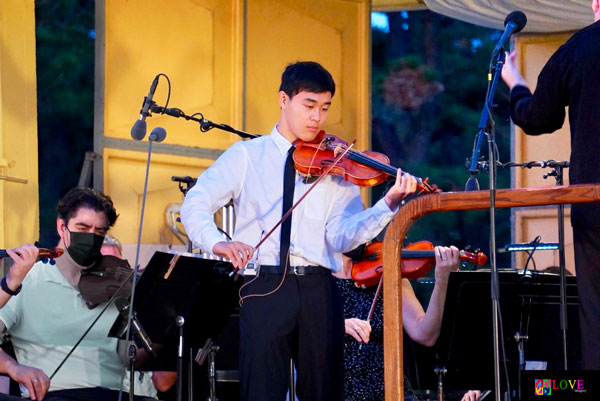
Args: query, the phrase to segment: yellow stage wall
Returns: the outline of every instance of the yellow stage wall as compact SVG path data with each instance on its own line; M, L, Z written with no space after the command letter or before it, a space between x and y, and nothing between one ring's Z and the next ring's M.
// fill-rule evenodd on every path
M568 161L570 154L570 131L568 117L562 128L555 133L536 136L526 136L519 127L513 126L513 160L518 162L547 160ZM515 38L514 46L518 53L517 62L530 88L534 91L539 73L554 51L570 37L570 33L546 35L522 34ZM518 209L513 210L514 222L513 229L515 242L530 242L539 234L544 242L558 242L558 232L557 207L541 207ZM550 169L532 168L534 169L513 169L514 188L549 186L555 185L554 177L543 178L544 173L550 173ZM573 274L575 273L572 231L570 220L570 208L565 206L565 239L566 267ZM540 251L535 254L535 261L538 268L560 265L558 251ZM527 255L519 254L516 261L518 268L523 268ZM568 169L564 169L564 183L568 185Z
M130 127L138 117L142 102L156 73L166 73L172 84L169 106L181 108L188 116L199 111L209 120L258 134L267 134L279 118L277 95L281 74L287 64L300 60L314 60L323 64L333 75L338 87L325 129L348 140L357 139L357 149L369 148L370 6L369 1L311 0L263 0L241 1L177 0L167 3L156 0L131 0L126 2L105 0L96 2L97 26L95 151L103 155L103 165L96 172L96 187L102 187L114 200L121 216L112 232L126 244L136 243L148 139L140 143L130 138ZM147 119L149 133L156 125L167 129L167 137L163 144L156 144L150 170L149 195L142 239L143 244L179 244L165 228L164 221L165 208L172 202L181 202L182 198L175 183L170 181L171 174L197 176L225 149L239 139L235 135L215 129L207 133L201 133L196 122L155 115ZM164 106L169 86L161 76L154 100Z
M39 238L38 158L37 143L37 120L34 1L30 0L0 1L0 222L0 248L11 248L26 243L31 243Z

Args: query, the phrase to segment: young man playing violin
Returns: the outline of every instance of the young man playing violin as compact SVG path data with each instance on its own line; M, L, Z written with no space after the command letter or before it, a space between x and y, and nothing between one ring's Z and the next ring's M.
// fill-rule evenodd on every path
M291 203L304 195L310 186L302 177L294 173L292 161L294 146L298 141L313 141L325 123L335 90L335 84L329 72L315 62L298 62L287 67L282 76L278 99L281 111L279 120L269 135L234 144L208 169L199 177L197 183L188 193L181 209L181 216L189 238L202 249L230 260L236 269L243 269L250 260L257 270L244 269L245 284L241 291L242 301L240 320L240 381L243 401L284 401L289 382L290 358L294 361L297 372L296 393L301 401L331 401L343 399L343 345L344 325L341 300L331 272L342 270L342 254L375 237L391 220L401 201L416 190L416 178L398 171L396 182L382 200L369 209L363 210L359 189L336 176L325 176L282 224L257 250L253 249L280 219ZM236 213L236 226L232 241L225 241L215 225L213 213L232 199Z
M110 198L98 191L88 188L73 188L58 203L57 231L60 238L58 246L66 250L63 255L55 259L56 266L41 261L33 264L34 258L30 257L27 262L34 265L24 280L21 293L11 299L0 311L0 330L6 329L11 335L16 356L16 360L0 350L0 373L6 373L20 385L22 394L34 400L117 400L124 370L117 352L117 339L106 337L118 314L114 304L110 306L59 370L56 370L81 336L100 313L104 305L94 309L88 308L77 286L83 270L94 266L102 257L100 251L104 236L117 219L117 213Z

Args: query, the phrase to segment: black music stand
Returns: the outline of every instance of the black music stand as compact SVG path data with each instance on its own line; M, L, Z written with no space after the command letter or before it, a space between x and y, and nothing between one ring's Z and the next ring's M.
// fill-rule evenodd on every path
M160 252L155 252L136 285L134 309L138 320L152 342L160 345L157 355L136 368L143 371L175 371L180 358L178 352L180 329L176 322L178 317L184 317L183 335L185 339L184 348L201 348L208 338L216 338L227 322L237 303L239 288L242 280L237 280L238 276L231 277L230 273L233 269L231 263ZM127 314L120 314L111 329L108 335L124 339L127 325Z
M474 272L454 272L450 274L440 337L436 346L440 362L447 370L444 380L446 389L494 389L492 325L490 290L490 272L478 271ZM529 337L523 344L525 361L546 361L548 370L561 368L563 362L562 351L562 337L560 323L560 277L555 274L529 272L525 275L515 271L500 271L499 276L499 285L504 348L511 389L518 391L519 364L519 344L514 335L518 332ZM569 276L567 280L567 305L571 310L569 314L569 366L573 369L581 369L579 343L579 329L577 308L578 300L575 277ZM501 354L502 380L503 392L507 389L503 366L504 358Z

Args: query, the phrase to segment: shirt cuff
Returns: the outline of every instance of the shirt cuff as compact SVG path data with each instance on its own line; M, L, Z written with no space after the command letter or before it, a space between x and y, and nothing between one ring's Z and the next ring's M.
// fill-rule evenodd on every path
M220 242L226 242L227 240L220 232L216 231L211 231L210 233L206 234L206 238L203 242L203 244L209 249L201 249L204 251L208 253L213 254L213 249L216 244Z
M383 196L373 207L373 209L378 212L382 214L394 214L399 210L401 203L399 205L395 210L390 209L390 208L385 201L385 199Z
M531 96L531 92L529 88L523 85L516 84L513 88L510 93L510 95L511 101L515 101L520 98L526 96Z

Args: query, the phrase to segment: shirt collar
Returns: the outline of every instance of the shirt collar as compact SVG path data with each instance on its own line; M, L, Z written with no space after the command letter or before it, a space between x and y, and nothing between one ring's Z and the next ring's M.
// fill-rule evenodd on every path
M55 258L56 268L52 269L56 271L50 278L49 276L49 281L53 281L60 284L73 288L73 287L68 281L59 268L57 268L59 266L66 269L71 270L81 270L84 268L77 264L72 258L65 248L65 252L59 258Z
M60 271L56 266L49 263L44 263L41 267L40 271L46 281L51 282L62 285L66 287L73 288ZM60 257L55 259L55 263L60 263L59 259L63 259L64 255Z
M293 145L278 131L277 126L278 125L275 125L271 132L270 136L281 153L282 155L287 157L287 154L289 150Z

